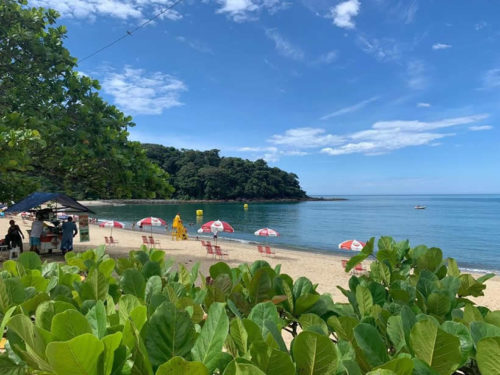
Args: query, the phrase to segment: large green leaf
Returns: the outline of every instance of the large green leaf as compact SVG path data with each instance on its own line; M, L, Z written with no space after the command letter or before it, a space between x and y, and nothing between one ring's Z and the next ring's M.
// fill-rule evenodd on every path
M273 286L273 280L275 276L274 271L270 268L264 267L257 270L253 276L250 284L248 288L250 298L253 303L257 303L271 299L274 291Z
M93 333L90 325L86 318L78 311L70 309L55 315L52 322L52 327L51 331L54 336L55 340L60 341L67 341L85 333Z
M23 302L25 298L25 291L23 286L19 279L15 278L4 279L0 276L0 311L3 315L11 307L15 305L19 304Z
M141 299L144 299L145 293L146 282L144 276L136 269L126 269L123 274L120 281L121 288L123 289L123 293L131 294Z
M401 316L397 315L396 316L392 316L388 318L387 325L387 333L393 345L397 352L401 351L407 344L406 341L405 333Z
M413 361L409 358L396 358L376 368L383 370L383 369L392 371L398 375L412 375L414 367Z
M159 366L170 359L175 356L184 356L191 351L195 341L195 331L194 326L187 312L178 310L172 302L164 302L159 306L151 317L146 326L145 344L153 367Z
M296 365L296 370L298 375L328 375L335 374L338 363L337 352L333 343L328 337L312 332L305 331L300 333L295 339L294 341L292 350Z
M81 285L81 289L80 294L83 300L105 300L108 293L108 288L109 286L107 278L100 272L94 267L90 272L84 283Z
M305 293L307 294L302 294L295 302L294 316L299 316L304 313L311 309L320 299L320 295L316 294Z
M474 344L473 340L469 331L465 325L461 323L452 321L446 321L440 326L444 331L458 337L460 341L460 348L462 355L462 364L464 364L468 359L474 348Z
M149 278L146 283L145 290L145 298L147 302L151 301L151 298L155 295L161 294L162 288L162 281L160 276L156 275L154 275Z
M258 367L252 364L247 362L239 361L241 359L235 359L229 363L224 372L223 375L267 375L258 368Z
M294 299L296 300L303 295L312 293L314 290L313 286L310 280L305 277L299 277L295 282L293 285L292 291Z
M91 334L85 334L64 342L52 342L47 345L46 353L49 362L53 370L56 375L99 375L99 361L101 353L104 351L104 345L101 341Z
M318 315L310 313L306 313L301 315L299 319L299 323L303 330L311 331L319 333L328 336L328 329L327 325L324 320L319 317Z
M295 374L295 367L291 359L290 355L286 352L272 348L263 341L257 341L252 344L250 349L252 361L255 364L267 375L276 375Z
M379 366L388 361L387 349L381 337L376 328L369 324L362 323L354 328L354 336L359 347L363 352L368 363L373 367Z
M10 359L7 355L0 355L0 367L2 375L26 375L27 373L26 365L22 363L18 364Z
M363 261L371 255L372 255L374 248L374 243L375 239L373 236L366 244L365 246L360 253L350 258L346 265L345 272L349 272L350 271L357 265Z
M500 337L500 327L495 326L495 325L483 322L470 322L470 330L472 338L475 344L476 344L482 339L486 337L492 337L496 336Z
M215 302L211 305L208 313L208 317L203 326L200 334L196 340L191 352L192 352L193 359L204 363L211 372L215 369L216 364L214 360L217 354L221 352L229 330L229 320L226 313L224 304Z
M372 295L369 289L359 284L356 288L356 298L360 312L361 316L363 317L370 314L372 306L373 306L373 300Z
M477 344L477 350L476 357L479 369L482 375L500 375L500 368L499 364L500 352L500 337L488 337L480 340Z
M438 327L435 323L430 320L421 320L414 325L410 335L410 345L416 357L428 364L432 368L442 375L447 375L453 372L459 365L461 361L460 343L459 338L454 335L448 333Z
M249 319L257 324L261 330L261 332L265 332L265 321L270 320L278 326L280 326L280 319L277 310L276 306L271 302L265 302L257 304L253 307L249 315Z
M24 252L20 254L18 261L26 270L37 270L41 271L42 269L42 263L39 255L34 252L30 251L28 252Z
M86 315L86 317L92 329L92 331L99 339L103 338L106 332L107 322L106 309L103 302L99 300L90 310Z
M354 327L358 325L359 321L355 318L348 316L333 316L328 319L327 323L333 330L338 336L340 338L347 341L352 341L354 338Z
M248 334L244 326L243 322L240 318L236 318L232 320L231 319L229 333L240 355L243 356L247 353L248 347Z
M115 351L119 348L122 338L122 332L115 332L114 334L108 335L102 338L102 342L104 346L103 356L102 361L102 368L100 364L100 368L102 369L102 375L110 375L112 371L115 357Z
M209 374L208 370L203 363L199 362L187 362L184 358L176 356L160 366L157 371L155 375L207 375Z
M46 330L50 331L52 326L53 317L57 314L70 309L76 310L75 306L69 303L61 301L47 301L40 304L37 308L35 314L35 323L40 327Z

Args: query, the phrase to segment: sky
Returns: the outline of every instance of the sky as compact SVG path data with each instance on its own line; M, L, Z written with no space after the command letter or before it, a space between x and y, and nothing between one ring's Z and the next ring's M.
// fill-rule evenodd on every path
M77 70L100 81L102 97L135 119L136 126L129 130L131 140L199 150L219 149L222 156L234 156L255 160L263 157L269 164L297 174L307 194L421 194L500 193L500 5L498 1L438 0L185 0L165 12L173 0L31 0L30 5L55 8L62 15L58 23L66 25L68 32L65 45L80 61ZM155 16L154 21L112 46L88 58L91 54Z

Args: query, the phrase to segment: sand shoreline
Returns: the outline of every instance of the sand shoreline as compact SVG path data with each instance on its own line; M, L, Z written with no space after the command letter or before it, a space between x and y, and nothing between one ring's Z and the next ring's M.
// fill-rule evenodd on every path
M347 288L350 275L344 272L341 260L347 258L340 255L320 252L308 252L292 249L288 249L273 245L276 255L272 256L264 256L258 252L256 245L232 241L219 240L222 249L230 254L223 260L233 267L241 263L251 263L259 259L264 259L274 266L281 263L281 272L289 274L295 279L301 276L307 277L314 283L319 283L318 289L319 293L330 293L335 301L346 302L346 298L336 286ZM153 233L154 238L159 240L162 248L168 257L174 258L176 262L184 264L189 268L196 262L201 262L200 270L204 275L208 275L210 266L219 261L207 256L206 251L197 240L192 238L186 241L174 241L168 233ZM126 229L113 229L113 236L120 244L106 248L108 252L113 257L126 257L129 251L139 249L142 244L142 235L151 235L147 230L141 231ZM491 309L500 309L500 277L497 276L487 281L485 296L474 299L479 305L483 305ZM75 251L82 251L104 244L104 237L110 235L110 229L90 225L90 241L81 243L77 235L74 243ZM31 221L23 221L19 216L13 218L27 237L27 231L31 226ZM7 233L9 218L0 218L0 234L2 238ZM62 260L62 255L54 254L49 260ZM28 239L24 238L25 249L28 249ZM368 268L368 261L364 264Z

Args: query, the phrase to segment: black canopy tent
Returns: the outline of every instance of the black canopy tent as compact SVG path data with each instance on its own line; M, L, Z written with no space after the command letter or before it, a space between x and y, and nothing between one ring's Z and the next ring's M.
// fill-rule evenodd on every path
M32 211L36 207L38 207L47 202L54 202L60 206L54 209L54 211L81 213L85 212L90 213L94 213L93 211L77 202L76 200L64 194L59 193L35 192L24 199L8 208L5 212L8 213L15 213L28 211Z

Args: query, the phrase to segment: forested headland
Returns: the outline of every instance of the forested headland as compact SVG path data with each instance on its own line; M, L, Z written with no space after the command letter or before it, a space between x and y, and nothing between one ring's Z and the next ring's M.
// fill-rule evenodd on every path
M217 149L203 152L148 145L144 146L128 139L128 129L135 125L132 119L114 106L107 103L99 94L99 82L77 71L78 62L64 46L66 31L65 26L55 23L59 15L54 10L30 7L25 0L3 0L0 4L0 201L17 200L36 190L64 192L78 199L166 199L174 197L183 199L288 198L302 198L306 195L300 188L296 175L269 166L262 160L252 162L236 158L219 157Z

